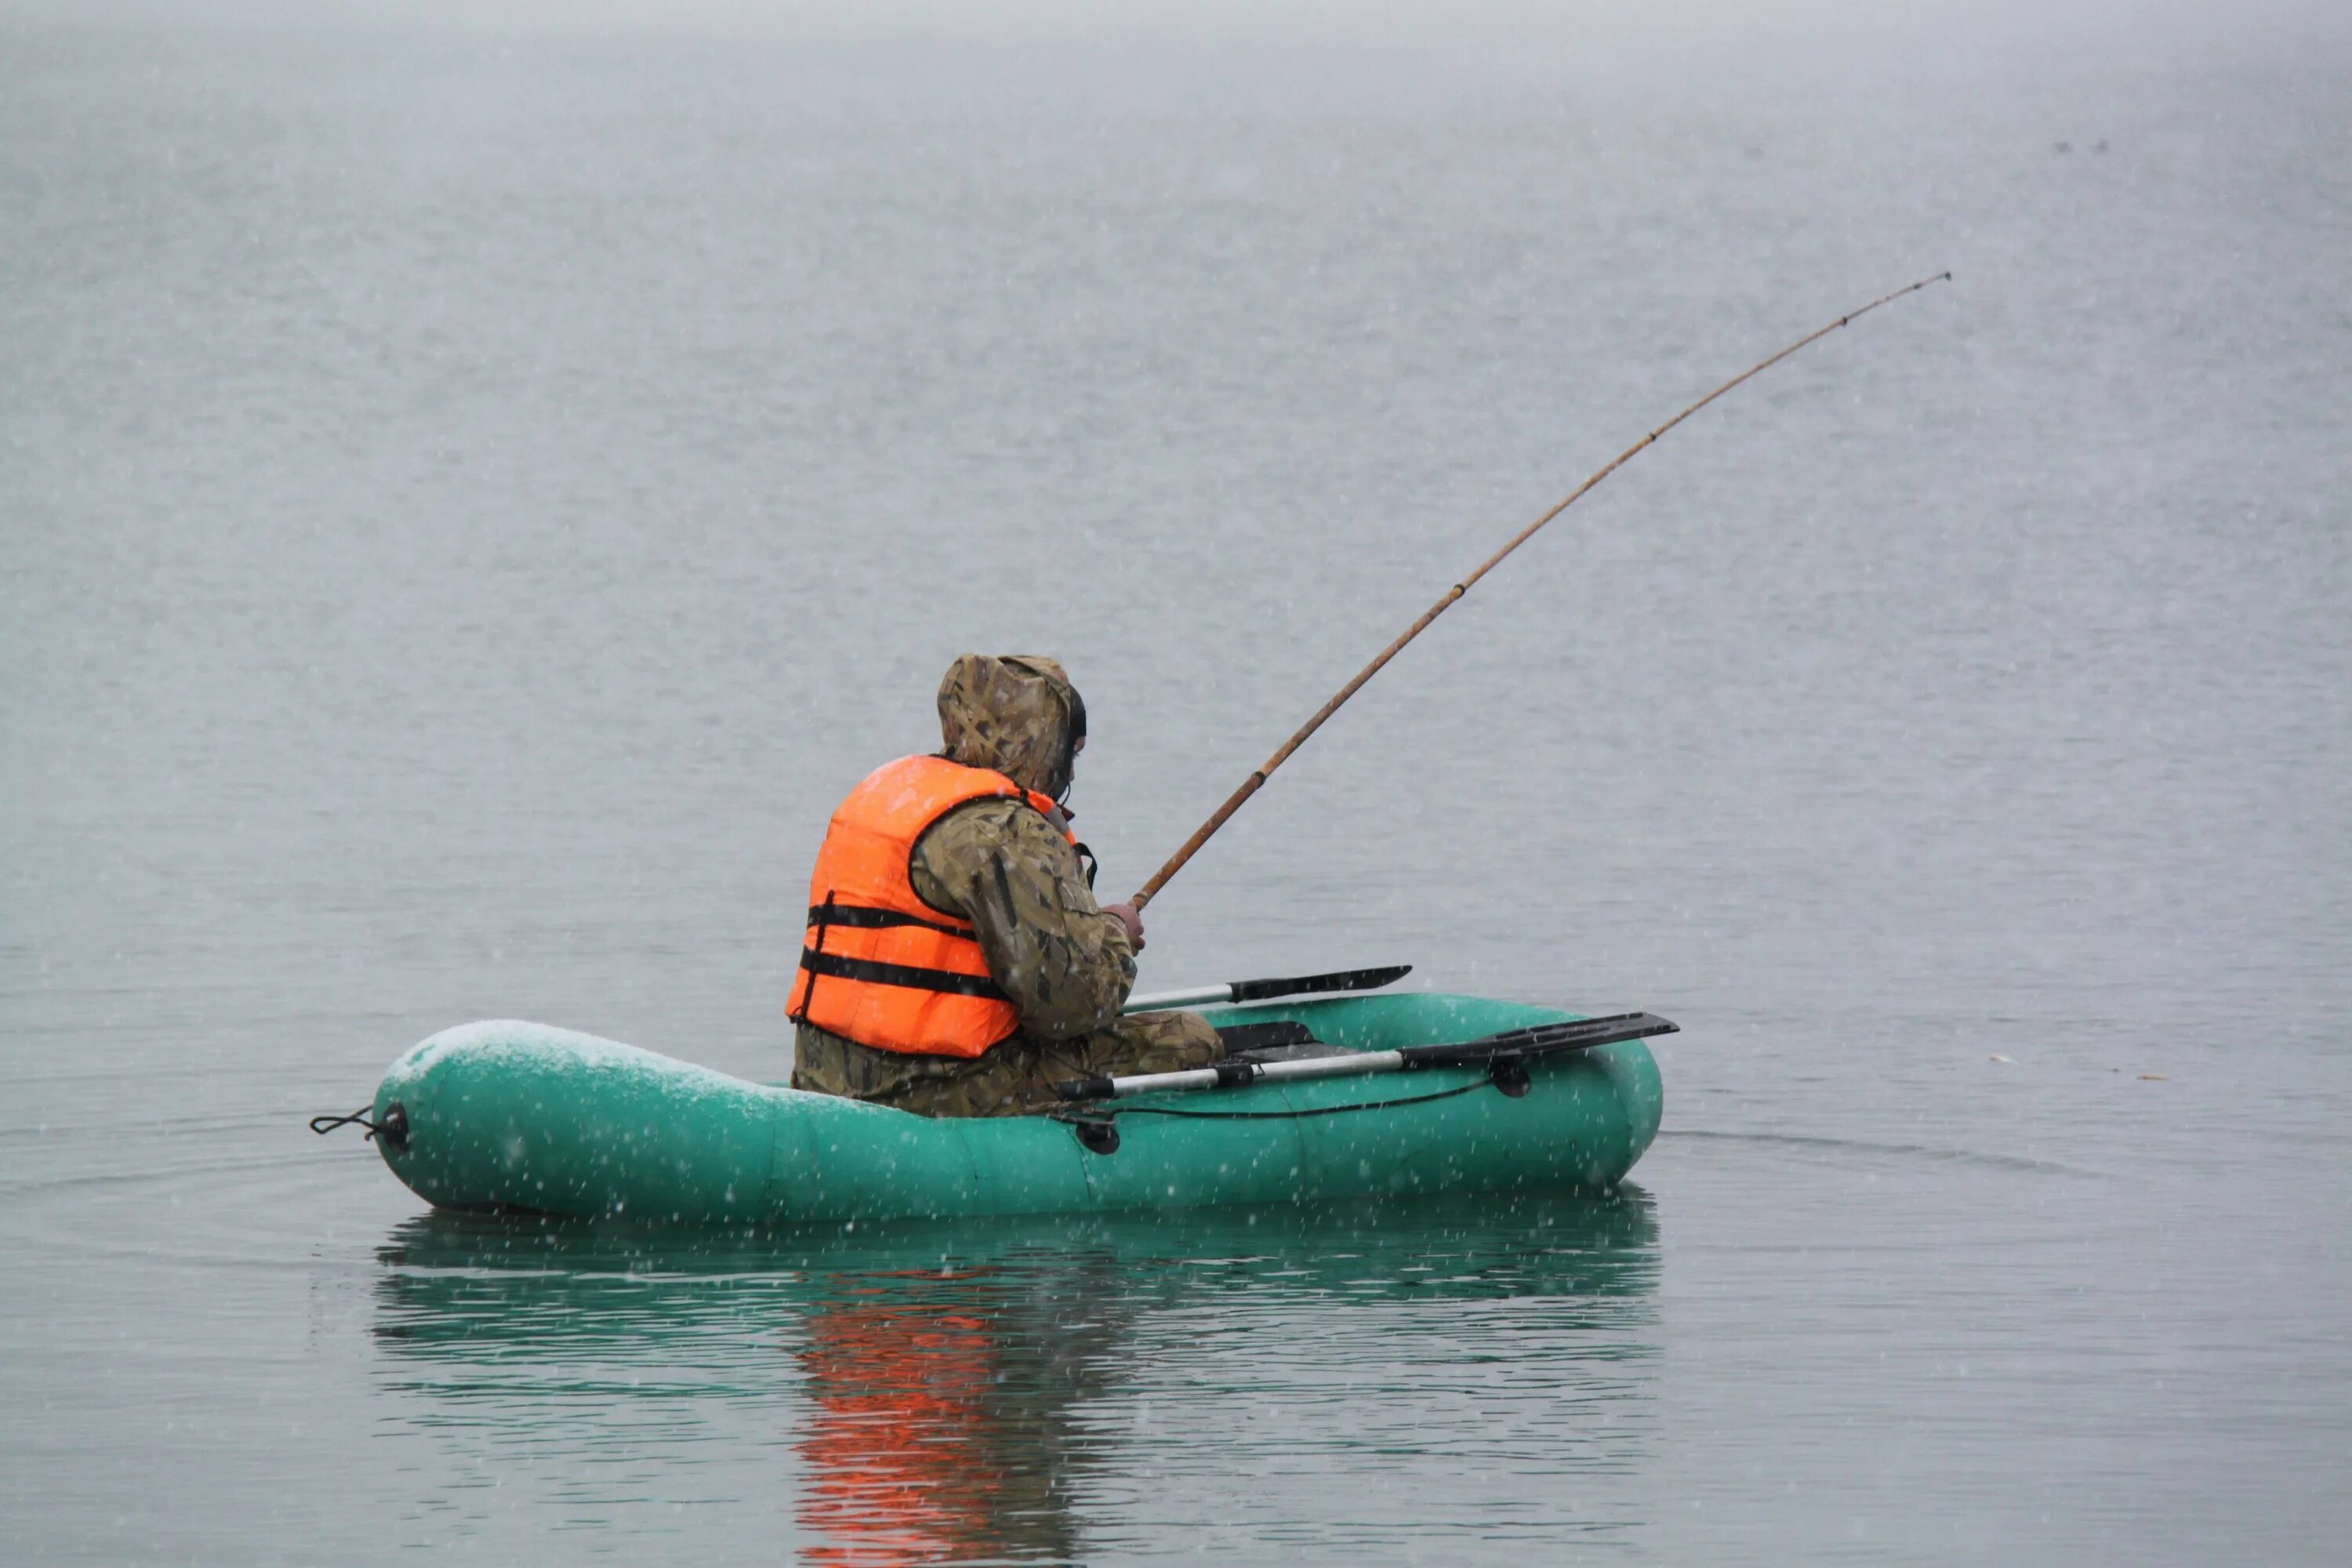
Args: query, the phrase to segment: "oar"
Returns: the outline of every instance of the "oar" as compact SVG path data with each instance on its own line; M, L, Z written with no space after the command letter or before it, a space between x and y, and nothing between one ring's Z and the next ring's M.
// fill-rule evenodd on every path
M1310 736L1398 653L1507 557L1620 468L1685 420L1737 387L1811 344L1882 306L1952 277L1948 271L1893 291L1840 317L1783 348L1694 402L1616 457L1454 584L1334 695L1260 767L1248 777L1128 901L1139 913L1187 862Z
M1132 1013L1199 1005L1252 1002L1304 994L1377 989L1394 983L1411 971L1412 965L1402 964L1300 977L1245 980L1129 997L1121 1011Z
M1634 1013L1511 1030L1467 1042L1420 1046L1379 1052L1347 1052L1328 1057L1261 1063L1229 1061L1201 1069L1121 1077L1097 1077L1055 1083L1054 1091L1065 1100L1086 1101L1129 1098L1137 1095L1234 1088L1255 1082L1292 1081L1420 1070L1442 1067L1524 1063L1526 1058L1677 1032L1677 1025L1653 1014Z

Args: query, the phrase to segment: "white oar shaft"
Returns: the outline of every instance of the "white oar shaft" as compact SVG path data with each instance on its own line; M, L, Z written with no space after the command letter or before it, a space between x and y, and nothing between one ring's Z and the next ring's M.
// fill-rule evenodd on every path
M1486 1067L1507 1093L1522 1092L1528 1082L1525 1065L1531 1057L1581 1050L1677 1032L1672 1021L1646 1013L1629 1013L1595 1018L1568 1019L1498 1032L1478 1039L1455 1043L1437 1042L1378 1052L1351 1052L1286 1060L1229 1059L1213 1067L1180 1072L1076 1079L1053 1085L1058 1098L1075 1101L1104 1100L1144 1094L1229 1089L1253 1084L1358 1076L1437 1068Z
M1233 1000L1234 986L1228 983L1129 997L1121 1011L1127 1014L1198 1005L1223 1004Z
M1253 1064L1248 1081L1256 1083L1306 1080L1366 1075L1404 1070L1408 1061L1400 1050L1378 1052L1350 1052L1327 1057ZM1109 1081L1110 1098L1126 1098L1150 1093L1213 1089L1235 1083L1231 1064L1222 1071L1216 1068L1116 1078Z

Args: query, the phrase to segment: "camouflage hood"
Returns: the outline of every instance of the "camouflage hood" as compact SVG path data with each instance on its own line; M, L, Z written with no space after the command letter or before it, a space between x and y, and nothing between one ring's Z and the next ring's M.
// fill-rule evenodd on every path
M994 657L969 654L958 658L950 667L937 692L945 755L950 761L1000 772L1024 787L1059 799L1069 786L1076 741L1083 732L1083 705L1062 667L1051 658L1034 656Z

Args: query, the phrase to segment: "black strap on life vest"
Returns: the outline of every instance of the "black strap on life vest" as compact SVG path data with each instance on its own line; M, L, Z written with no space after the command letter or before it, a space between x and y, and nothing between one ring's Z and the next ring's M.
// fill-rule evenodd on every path
M969 939L976 935L972 927L928 920L892 910L875 907L843 905L830 901L824 905L812 906L808 912L807 924L812 927L833 926L859 929L919 928Z
M878 907L839 904L830 890L824 902L809 909L808 924L817 931L815 942L803 949L800 966L811 974L799 1014L790 1016L794 1022L804 1022L811 1009L818 977L827 975L866 983L1004 1001L1011 1000L990 978L949 971L846 957L824 952L826 934L831 928L879 929L915 927L968 939L975 937L971 928L947 924Z
M815 928L814 953L822 954L829 926L838 908L833 891L829 889L824 903L811 909L809 924ZM801 967L809 970L810 975L799 1012L787 1012L787 1018L797 1025L805 1023L813 1006L814 991L820 971L811 967L808 962L811 953L804 948Z
M816 975L829 975L872 984L1007 1001L1011 999L989 978L940 970L849 958L804 949L800 966L812 973L810 989L813 994Z

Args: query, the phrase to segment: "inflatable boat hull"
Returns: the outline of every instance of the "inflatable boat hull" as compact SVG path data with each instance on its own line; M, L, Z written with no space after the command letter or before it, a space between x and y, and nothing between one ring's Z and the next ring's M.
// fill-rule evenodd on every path
M545 1025L497 1020L458 1026L425 1040L392 1067L374 1100L378 1147L395 1175L436 1206L688 1224L774 1225L977 1215L1134 1211L1415 1194L1605 1190L1622 1178L1655 1136L1663 1088L1652 1053L1638 1040L1535 1060L1523 1092L1506 1093L1477 1067L1276 1085L1118 1102L1115 1138L1051 1116L946 1121L739 1079L654 1053ZM1413 993L1212 1011L1218 1025L1294 1018L1331 1046L1363 1050L1461 1040L1575 1015L1474 997Z

